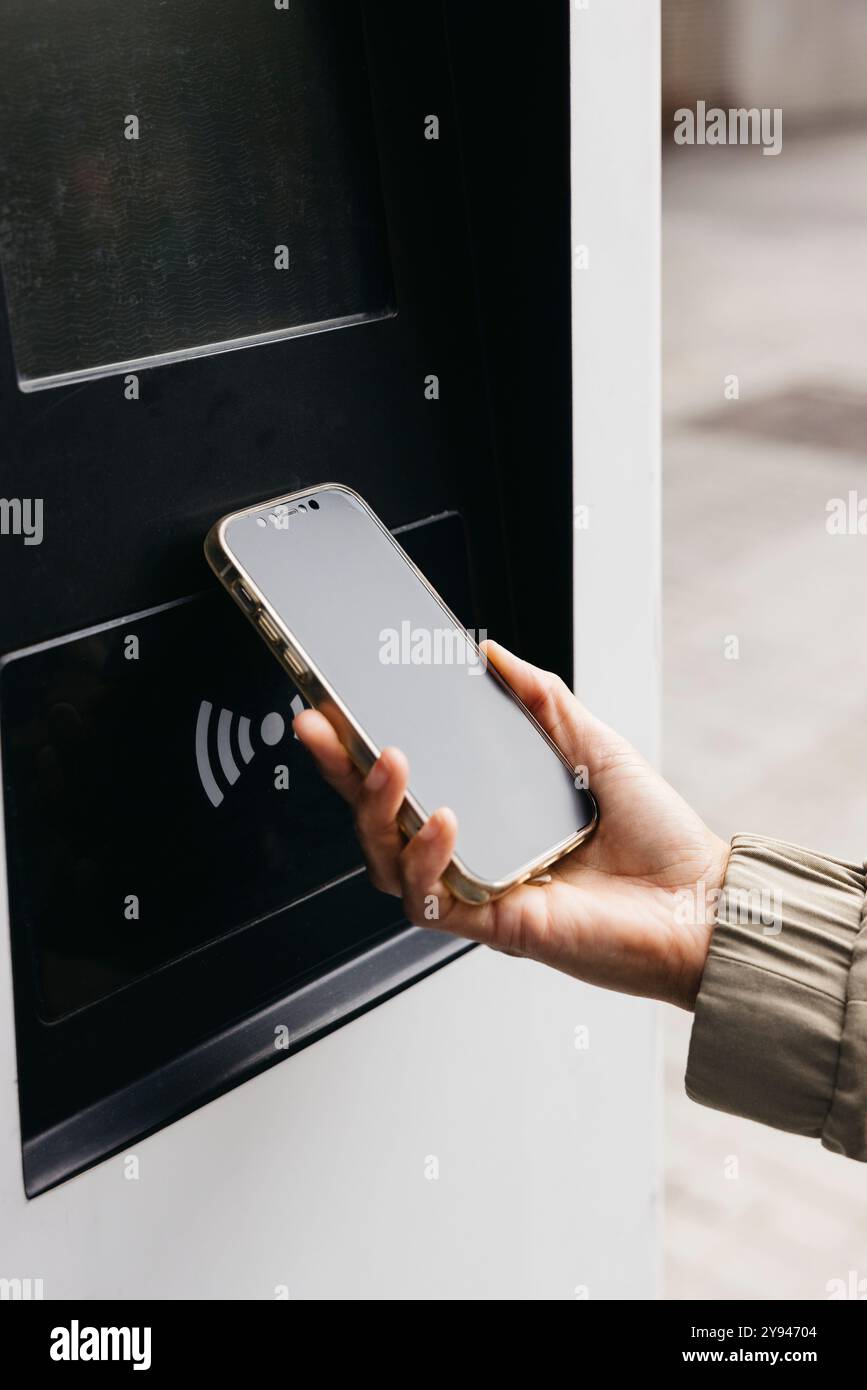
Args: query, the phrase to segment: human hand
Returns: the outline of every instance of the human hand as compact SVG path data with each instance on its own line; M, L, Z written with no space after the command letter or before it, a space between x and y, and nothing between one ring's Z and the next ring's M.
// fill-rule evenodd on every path
M458 825L453 811L440 807L408 842L395 820L408 786L409 768L403 752L387 747L365 778L360 775L324 714L309 709L296 717L294 728L328 783L350 803L372 884L383 891L401 897L408 920L420 926L430 925L424 908L434 894L440 907L436 927L511 954L534 959L594 985L664 1000L688 1009L694 1006L712 930L712 914L684 911L684 902L714 902L725 872L729 846L713 834L679 796L624 739L585 710L561 679L517 658L497 643L487 642L485 654L575 768L586 767L600 814L599 828L587 842L551 867L544 882L522 884L483 906L468 905L455 897L441 879L454 851Z

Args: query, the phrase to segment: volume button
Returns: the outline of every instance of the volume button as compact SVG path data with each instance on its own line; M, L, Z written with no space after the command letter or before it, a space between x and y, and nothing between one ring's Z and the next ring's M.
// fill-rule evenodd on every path
M268 614L261 610L256 616L256 620L257 624L268 640L275 645L279 643L280 639L280 634L275 624Z
M302 680L306 673L305 667L291 648L283 646L283 656L293 676Z

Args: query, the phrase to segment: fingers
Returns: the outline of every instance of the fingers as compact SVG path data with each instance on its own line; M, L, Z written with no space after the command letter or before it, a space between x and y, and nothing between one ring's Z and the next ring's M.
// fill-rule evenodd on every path
M315 710L305 710L296 716L293 722L293 728L299 739L312 755L319 771L328 784L353 806L361 788L362 779L332 726L322 714Z
M362 783L355 801L355 824L372 884L381 891L397 895L401 893L399 861L406 842L397 822L397 816L406 793L409 773L407 759L398 749L386 748Z
M398 867L403 901L409 920L417 925L435 924L442 918L445 908L451 901L451 895L441 880L453 855L457 836L457 821L453 812L445 807L432 814L403 850Z
M520 887L493 903L471 906L454 897L443 880L454 854L458 829L455 814L445 807L434 812L408 843L396 821L407 792L409 769L405 756L397 749L386 748L365 778L358 772L330 722L318 711L307 710L295 717L294 729L313 757L324 779L353 807L358 836L373 886L402 898L408 920L419 926L433 926L512 954L531 955L546 959L560 953L552 927L551 898L557 894L557 884ZM573 765L598 765L600 746L609 731L588 713L557 676L534 667L492 641L482 646L485 654Z
M319 711L305 710L295 718L294 728L300 740L312 755L322 776L353 808L357 832L371 881L378 890L400 896L401 889L398 862L406 841L397 823L397 815L406 793L409 769L405 756L397 749L385 749L365 778L359 773L329 721Z
M608 732L579 701L559 676L536 667L520 658L498 643L489 640L482 644L483 654L512 688L530 712L573 766L590 766L591 772L598 760L603 738Z
M498 901L480 905L465 903L453 895L442 878L454 855L458 830L457 818L449 808L441 808L432 815L404 849L400 863L400 873L403 903L409 921L416 925L443 929L454 935L512 953L510 947L498 942L498 911L510 895Z

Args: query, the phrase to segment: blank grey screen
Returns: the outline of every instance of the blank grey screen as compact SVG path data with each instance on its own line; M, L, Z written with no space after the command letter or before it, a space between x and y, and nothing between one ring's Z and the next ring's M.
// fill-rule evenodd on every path
M0 21L0 250L19 384L26 389L383 316L391 311L391 287L360 8L350 0L295 0L280 10L269 0L2 0Z
M574 786L571 773L493 674L466 660L456 627L392 542L350 493L327 490L311 493L319 510L296 511L275 525L266 512L234 519L225 530L228 546L378 749L393 745L405 751L410 763L410 789L426 815L446 804L459 818L458 855L471 872L489 882L502 881L561 844L592 818L589 798Z

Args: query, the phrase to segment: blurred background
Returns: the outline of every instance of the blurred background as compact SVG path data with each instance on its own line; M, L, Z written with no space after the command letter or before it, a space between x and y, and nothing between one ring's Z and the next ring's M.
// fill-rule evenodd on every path
M867 855L867 535L832 535L826 527L831 499L867 498L867 0L663 0L664 613L665 617L664 771L719 835L754 830L861 862ZM696 1107L682 1093L691 1018L666 1010L667 1200L666 1294L667 1298L828 1298L830 1281L867 1282L867 1167L827 1153L819 1144ZM783 151L770 158L757 146L675 146L673 112L701 101L709 106L783 108Z

